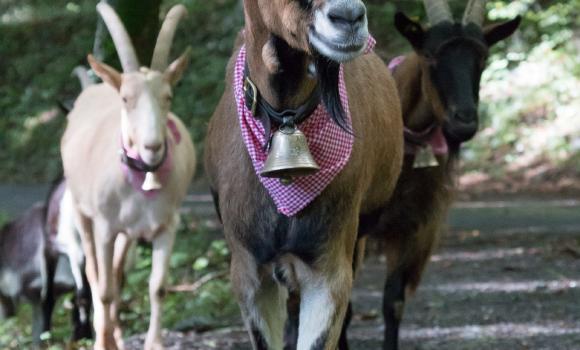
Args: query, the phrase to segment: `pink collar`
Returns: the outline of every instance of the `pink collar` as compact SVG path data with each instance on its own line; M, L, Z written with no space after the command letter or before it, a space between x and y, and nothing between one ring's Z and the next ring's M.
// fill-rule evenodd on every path
M414 155L417 153L420 148L429 146L435 155L448 155L448 145L442 130L442 128L434 123L432 125L420 132L413 131L406 127L404 128L405 150L405 154Z
M171 137L166 140L166 150L167 154L161 165L154 171L163 186L167 183L173 164L173 154L175 146L181 142L181 135L173 119L168 118L167 127L169 129ZM149 199L153 198L158 194L160 190L152 190L146 191L141 188L145 179L146 172L134 169L123 162L121 162L121 168L127 182L137 191L143 193L144 196ZM129 147L122 142L122 150L126 156L138 161L142 160L137 150Z
M247 107L244 98L243 83L246 58L246 49L243 45L236 60L233 85L237 106L238 118L244 143L251 159L256 175L266 189L273 200L279 212L287 216L294 216L309 204L326 188L349 161L354 140L354 136L346 132L333 122L328 112L321 103L310 116L298 126L306 136L309 148L320 169L317 173L309 176L295 178L291 184L283 185L279 179L262 177L259 174L263 167L268 154L262 145L266 144L266 132L261 122L255 118ZM343 66L341 64L339 74L339 92L342 105L346 115L347 127L352 128L352 122L344 76ZM375 44L374 38L369 37L366 52L370 52Z

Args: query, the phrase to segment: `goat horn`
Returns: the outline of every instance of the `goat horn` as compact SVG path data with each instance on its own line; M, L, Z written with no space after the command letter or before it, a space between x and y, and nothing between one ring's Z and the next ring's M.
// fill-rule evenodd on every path
M469 23L473 23L481 27L483 23L485 15L485 8L486 0L470 0L467 5L466 8L463 19L463 24L466 25Z
M166 16L158 36L152 58L151 67L152 70L163 71L168 67L168 61L175 32L179 21L188 14L185 6L179 4L172 7Z
M122 22L112 7L106 3L101 1L97 6L97 10L103 19L114 42L124 73L139 71L139 62L134 47L128 34Z
M88 70L83 66L76 66L72 72L73 76L74 75L78 78L82 88L82 90L84 90L88 87L94 84L90 77L88 73Z
M449 6L446 0L423 0L424 4L429 21L432 26L445 21L453 22L452 14Z

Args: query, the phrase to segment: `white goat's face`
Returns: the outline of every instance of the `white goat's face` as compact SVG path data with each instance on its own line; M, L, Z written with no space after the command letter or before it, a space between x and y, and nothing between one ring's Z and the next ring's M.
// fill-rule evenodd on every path
M128 146L138 151L141 158L146 164L153 166L162 161L166 145L166 127L168 114L171 106L172 92L170 83L164 78L163 73L143 69L137 73L131 73L123 75L122 82L119 93L123 102L122 119L122 125Z
M121 120L121 125L125 146L137 151L143 162L151 166L157 165L162 161L165 152L167 131L167 119L171 108L172 88L180 79L188 63L190 53L187 51L170 65L164 72L160 72L144 68L139 71L122 74L111 67L96 60L93 56L89 55L88 60L92 68L101 79L118 90L120 99L122 99Z

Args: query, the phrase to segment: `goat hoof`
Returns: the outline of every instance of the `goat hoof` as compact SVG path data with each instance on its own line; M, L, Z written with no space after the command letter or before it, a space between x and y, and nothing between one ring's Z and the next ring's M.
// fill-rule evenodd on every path
M144 349L145 350L164 350L164 347L161 341L157 340L156 341L150 342L146 342Z

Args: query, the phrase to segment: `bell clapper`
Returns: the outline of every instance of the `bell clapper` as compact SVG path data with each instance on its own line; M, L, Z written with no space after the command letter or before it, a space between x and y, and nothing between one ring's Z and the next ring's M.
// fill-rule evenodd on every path
M291 177L281 177L280 179L280 183L285 186L288 186L292 184L293 180L293 178Z

